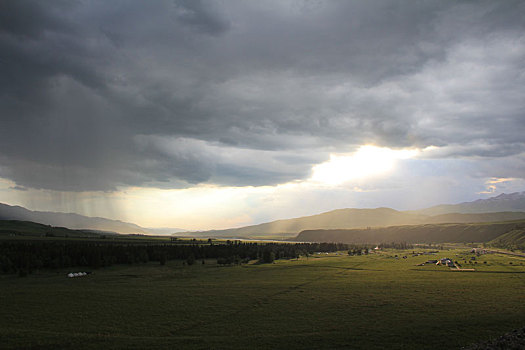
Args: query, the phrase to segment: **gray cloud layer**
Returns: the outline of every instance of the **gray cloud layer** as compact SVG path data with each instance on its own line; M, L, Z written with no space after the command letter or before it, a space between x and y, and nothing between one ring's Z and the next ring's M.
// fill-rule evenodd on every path
M0 176L14 180L20 186L70 191L113 190L120 185L144 185L178 188L205 182L226 185L257 185L274 184L308 177L312 165L326 160L331 151L350 151L360 144L371 143L393 147L442 146L439 157L485 157L523 161L525 143L525 1L417 1L329 1L222 2L206 1L45 1L6 0L0 3ZM524 167L508 167L505 176L525 177ZM490 169L479 168L489 176Z

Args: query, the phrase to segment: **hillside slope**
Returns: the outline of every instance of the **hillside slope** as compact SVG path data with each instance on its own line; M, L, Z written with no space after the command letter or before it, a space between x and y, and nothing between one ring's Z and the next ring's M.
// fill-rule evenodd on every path
M459 213L451 213L432 216L427 217L423 222L429 224L448 223L474 223L493 222L497 222L519 220L525 220L525 212L491 212L489 213L473 213L469 214Z
M91 231L73 230L62 227L55 227L27 221L9 220L0 220L0 236L12 235L25 236L40 236L63 237L101 237L103 234ZM112 233L104 233L105 235Z
M54 212L32 211L19 206L12 206L0 203L0 220L8 220L29 221L42 224L61 227L67 227L71 229L86 229L117 232L122 233L145 234L146 230L140 226L130 223L98 217L89 217L72 213L60 213Z
M304 230L294 239L300 241L313 242L367 243L376 244L391 242L426 243L458 243L481 242L489 242L517 230L522 230L525 225L525 221L512 221L508 222L471 224L433 224L398 226L366 229L328 230Z
M492 246L504 248L509 249L521 249L521 250L525 249L525 225L519 225L512 230L503 234L492 240L488 243Z
M199 232L193 232L190 234L224 237L245 237L276 234L281 235L295 235L301 231L307 229L352 228L374 226L388 226L404 224L414 224L419 223L426 217L416 214L409 214L401 212L388 208L379 208L375 209L339 209L316 215L290 219L280 220L262 224L230 229L220 230L214 230Z
M513 220L525 220L525 212L510 212L475 214L460 214L456 213L431 216L398 211L388 208L378 208L376 209L340 209L316 215L292 219L282 220L250 226L240 228L187 233L187 235L217 237L261 237L274 235L293 236L304 230L317 229L351 229L373 227L382 227L402 225L432 224L445 223L462 223L495 222Z

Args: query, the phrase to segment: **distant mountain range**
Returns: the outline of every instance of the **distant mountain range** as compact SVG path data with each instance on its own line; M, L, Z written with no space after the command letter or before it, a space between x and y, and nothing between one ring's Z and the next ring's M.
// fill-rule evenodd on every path
M205 231L203 232L193 232L190 234L201 235L207 235L219 237L247 237L271 235L277 235L290 236L295 235L301 231L306 229L321 228L345 228L375 226L386 226L415 223L420 223L424 216L417 214L407 214L388 208L379 208L377 209L339 209L316 215L291 219L279 220L267 223L231 229Z
M316 215L292 219L282 220L262 224L231 229L184 233L189 236L232 237L260 238L269 237L278 238L296 236L300 231L319 229L342 229L373 228L406 225L439 224L444 223L474 223L495 222L525 219L525 212L506 212L471 214L452 213L433 216L403 212L387 208L378 208L376 209L340 209Z
M355 243L385 243L395 241L405 241L409 243L424 243L485 242L502 246L525 246L525 221L521 218L525 209L525 192L502 194L495 197L452 205L441 205L422 210L405 212L414 215L427 216L424 223L399 226L377 227L368 229L358 228L332 229L310 229L302 231L293 239L301 241Z
M295 236L303 230L322 229L347 229L404 225L436 224L441 223L461 223L494 222L525 219L525 191L520 193L504 194L492 198L452 205L441 205L426 209L414 211L399 211L388 208L364 209L339 209L316 215L275 221L261 224L229 229L192 232L183 233L190 236L229 237L256 237L260 238L269 237L278 238Z
M0 203L0 220L11 220L28 221L58 227L66 227L70 229L78 229L113 232L127 234L169 234L184 231L180 229L152 229L144 228L135 224L126 222L98 217L89 217L73 213L46 212L42 211L32 211L19 206L12 206Z
M450 213L483 213L507 211L512 211L516 212L518 211L525 212L525 192L515 192L517 193L505 194L501 194L497 196L486 199L479 199L472 202L466 202L457 204L445 205L440 205L421 210L411 211L413 213L428 215L436 215Z
M172 228L145 228L132 223L97 217L89 217L72 213L64 213L37 211L33 211L17 206L11 206L0 203L0 220L13 220L30 221L43 224L74 229L83 229L131 234L174 234L199 237L277 238L292 237L305 230L334 229L353 229L408 225L451 223L466 223L495 222L525 219L525 191L511 194L502 194L495 197L457 204L435 206L427 209L408 211L399 211L388 208L364 209L339 209L311 216L276 221L232 229L186 232L182 229Z

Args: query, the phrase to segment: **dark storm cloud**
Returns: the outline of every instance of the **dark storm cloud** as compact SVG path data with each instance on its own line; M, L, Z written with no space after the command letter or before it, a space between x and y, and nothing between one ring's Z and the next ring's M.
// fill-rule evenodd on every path
M63 21L59 15L58 11L63 10L68 10L68 5L66 1L54 1L53 8L49 8L42 2L38 2L23 0L18 1L3 1L0 5L0 31L8 33L20 37L39 38L45 30L57 31L61 31L73 29L74 27L68 25L66 21Z
M229 23L226 21L218 17L211 11L209 9L210 4L199 0L186 0L182 1L178 1L175 5L178 19L199 31L210 34L219 34L225 31L229 28Z
M301 2L297 1L252 2L171 1L10 1L0 3L0 176L14 180L18 186L72 191L113 190L120 185L146 185L177 188L205 182L226 185L256 185L275 184L308 177L312 166L329 158L329 152L347 152L366 142L391 147L440 147L440 157L489 157L505 159L524 152L525 68L525 4L521 1L492 2L404 1Z

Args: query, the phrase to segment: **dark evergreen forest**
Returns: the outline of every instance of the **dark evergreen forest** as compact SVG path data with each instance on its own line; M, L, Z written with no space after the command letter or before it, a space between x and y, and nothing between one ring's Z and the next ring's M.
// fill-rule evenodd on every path
M257 260L262 263L270 263L277 259L293 259L303 255L307 256L319 252L323 253L347 250L351 247L347 244L331 243L263 243L232 241L224 243L211 243L205 244L191 243L187 244L173 243L132 243L110 242L70 241L0 241L0 273L17 273L24 275L39 269L52 269L74 267L82 267L95 269L116 264L128 264L143 263L154 261L164 264L169 260L182 260L189 265L202 262L206 259L217 259L217 263L222 265L246 263L251 260Z

